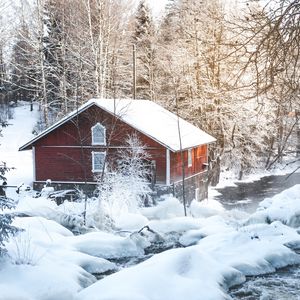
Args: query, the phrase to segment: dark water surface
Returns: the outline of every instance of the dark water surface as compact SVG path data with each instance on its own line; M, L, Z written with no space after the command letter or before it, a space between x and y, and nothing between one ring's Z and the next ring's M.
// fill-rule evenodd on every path
M289 267L278 270L276 273L262 276L249 277L247 281L241 286L231 289L230 294L233 300L241 299L248 300L300 300L300 266L292 266L294 267Z
M223 204L226 209L240 209L251 213L255 211L257 207L259 202L268 197L272 197L277 194L297 184L300 184L300 173L296 173L289 175L275 175L262 177L261 179L251 182L234 182L237 186L218 189L217 190L220 194L220 195L213 197L217 200Z
M246 282L240 286L237 287L230 290L229 293L233 300L243 299L244 300L300 300L300 266L298 265L277 270L276 273L265 275L248 277ZM249 183L241 182L236 182L237 187L227 187L216 190L221 194L214 198L221 202L226 209L239 209L251 213L255 211L260 201L261 201L268 197L272 197L277 194L297 184L300 184L300 173L295 173L291 175L280 175L266 176L258 180Z

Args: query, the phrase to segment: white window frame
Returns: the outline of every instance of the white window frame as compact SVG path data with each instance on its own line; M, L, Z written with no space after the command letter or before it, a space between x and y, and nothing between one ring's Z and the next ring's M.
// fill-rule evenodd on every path
M170 185L171 178L170 163L170 150L168 149L166 149L166 185Z
M106 128L102 125L100 123L96 123L91 129L92 139L92 145L106 145ZM94 134L95 129L96 129L99 128L103 130L103 141L95 141Z
M100 168L95 168L96 158L97 155L103 155L103 162L104 164L105 162L106 152L102 151L103 152L96 152L92 151L92 172L102 172L103 170L103 163Z
M193 160L192 157L192 149L188 149L188 167L192 167Z

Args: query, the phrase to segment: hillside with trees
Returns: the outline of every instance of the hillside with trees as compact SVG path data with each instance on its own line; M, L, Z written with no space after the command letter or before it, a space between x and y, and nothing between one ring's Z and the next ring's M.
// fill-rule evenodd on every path
M271 168L282 162L288 154L299 160L300 146L299 111L299 66L299 18L300 6L298 2L289 0L264 2L250 1L245 5L238 1L229 5L220 0L169 0L165 10L159 18L153 16L147 1L143 0L138 3L130 0L51 0L21 1L20 5L7 0L0 3L0 39L0 121L3 125L9 116L9 105L18 100L39 103L42 118L39 130L48 126L92 97L109 98L130 98L135 94L136 98L152 100L173 111L178 111L179 115L217 138L217 142L210 150L211 184L218 183L221 168L234 169L239 178L256 168ZM135 50L135 60L133 60L133 45Z

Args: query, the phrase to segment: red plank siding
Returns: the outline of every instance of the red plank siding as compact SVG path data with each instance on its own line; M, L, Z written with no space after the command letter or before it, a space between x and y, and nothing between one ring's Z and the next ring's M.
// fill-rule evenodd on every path
M183 151L183 156L185 177L188 177L204 171L204 166L203 164L207 163L207 145L203 145L196 148L192 149L192 166L188 167L188 151ZM182 180L182 157L181 152L176 152L178 153L171 153L171 158L170 156L171 164L171 182L174 182Z
M125 140L128 135L136 134L146 147L151 160L156 160L156 179L158 183L165 183L165 169L166 165L165 148L155 141L112 116L98 107L91 107L83 113L54 130L34 144L35 148L36 181L42 181L48 179L55 181L85 181L94 181L94 175L91 170L92 169L91 154L92 151L108 151L108 158L113 162L116 158L117 147L125 147ZM95 146L91 145L91 127L98 122L106 127L107 146ZM84 148L82 151L81 146Z
M83 149L71 147L66 148L62 147L58 148L48 146L50 147L37 147L35 151L36 167L36 181L44 181L48 179L55 181L85 181L85 179L90 182L95 180L94 175L92 172L92 151L96 150L92 148L87 148ZM164 156L165 150L151 150L147 151L151 160L156 160L156 177L157 183L165 183L165 169L166 161ZM113 163L117 157L117 149L108 149L108 162Z

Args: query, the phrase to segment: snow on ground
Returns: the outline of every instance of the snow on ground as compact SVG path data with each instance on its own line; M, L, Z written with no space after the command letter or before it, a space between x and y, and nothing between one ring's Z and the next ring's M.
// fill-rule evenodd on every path
M216 187L210 187L209 193L210 197L220 194L215 190L230 186L236 186L235 182L253 182L258 180L265 176L278 175L288 175L295 171L299 166L299 161L295 160L295 157L290 157L289 159L285 159L289 162L276 165L276 168L268 170L264 170L260 169L253 171L249 174L245 175L242 180L237 180L237 174L236 170L227 170L229 171L222 170L220 176L220 181Z
M300 264L300 258L292 249L300 249L299 221L300 209L300 185L297 185L271 198L262 201L256 212L250 215L239 211L227 211L217 202L210 199L200 203L194 202L188 210L188 217L184 217L182 204L176 199L167 197L155 207L144 208L135 214L123 214L109 233L95 228L98 206L96 200L89 199L87 206L87 226L83 225L82 214L84 203L66 202L59 206L45 196L37 198L30 192L23 191L14 197L18 203L15 210L16 216L13 224L24 230L7 243L9 259L0 262L0 300L94 300L162 300L203 299L207 300L230 299L227 293L228 287L245 282L245 276L262 274L273 272L278 268L294 264ZM9 184L29 183L32 179L31 155L26 152L17 152L19 145L30 138L35 112L31 114L28 107L22 105L15 110L17 120L11 120L12 125L3 130L4 138L0 138L0 158L19 168L8 174ZM74 235L76 225L83 232L79 235Z
M33 137L32 130L37 121L39 113L37 106L34 106L34 110L30 111L30 104L25 104L19 106L14 109L14 119L9 120L9 126L2 129L2 136L0 139L0 162L2 161L6 162L8 167L14 167L15 169L6 174L8 185L19 185L22 183L31 183L33 179L33 167L31 151L24 151L20 152L18 151L19 147Z
M160 226L159 230L172 230L180 228L186 231L185 236L193 237L195 246L163 252L140 264L123 270L96 283L79 293L77 299L112 299L116 300L133 299L155 300L164 299L211 299L215 300L227 298L225 289L245 281L245 276L262 274L273 272L278 268L294 264L300 264L300 256L284 245L291 244L296 248L300 246L300 237L296 230L277 221L270 224L255 224L240 226L232 220L226 220L226 215L211 217L205 220L183 221L181 217L158 222ZM289 206L290 210L298 206L300 194L297 186L285 193L293 197L283 198L284 204ZM191 232L195 233L196 227L198 227L198 234L191 235ZM209 221L207 226L210 230L205 229L205 221ZM153 225L150 221L149 226Z
M267 198L259 204L259 207L256 212L250 217L248 221L249 223L254 222L254 223L263 222L272 222L278 220L287 225L295 228L300 227L300 183L292 188L284 191L277 195L272 198Z
M116 231L107 232L91 229L85 234L76 235L55 221L55 212L61 212L64 205L71 211L71 203L67 202L63 205L58 206L46 198L31 198L29 191L26 197L20 199L20 206L30 214L30 206L25 207L25 201L39 202L52 211L47 216L46 209L41 210L38 205L32 205L32 213L37 214L40 210L44 216L16 217L14 225L26 230L11 240L7 247L11 258L10 262L2 266L0 272L0 299L33 299L46 300L50 299L83 300L87 299L142 300L181 300L187 297L191 300L203 299L207 300L230 299L227 293L228 287L245 282L245 276L274 272L277 268L300 263L300 257L291 248L300 248L300 237L296 229L282 223L291 224L295 214L286 212L297 212L299 207L299 184L268 200L253 214L248 215L229 212L208 201L206 210L204 204L197 206L198 217L183 217L182 212L176 209L170 216L175 199L168 199L165 204L161 203L166 210L165 219L162 211L159 215L154 207L142 209L143 215L129 215L130 223L138 223L142 219L154 234L166 243L168 238L176 239L180 248L167 250L154 255L142 263L126 268L118 268L114 260L143 258L155 239L145 232L124 232L121 225ZM94 275L118 271L97 281ZM263 210L269 218L256 218ZM126 229L128 224L123 220ZM77 214L78 207L74 206Z
M225 293L218 287L222 281L223 265L211 259L210 255L205 251L203 252L193 247L185 249L173 249L154 256L148 260L136 266L124 270L107 277L79 293L76 299L85 300L98 300L103 299L126 300L146 300L150 299L155 300L194 299L216 300L220 299L224 299Z
M148 244L141 236L137 241L131 238L121 237L114 234L103 232L91 232L83 235L76 236L72 239L66 239L65 242L70 244L76 249L81 252L100 257L108 259L114 259L128 257L138 257L144 254L144 249Z

